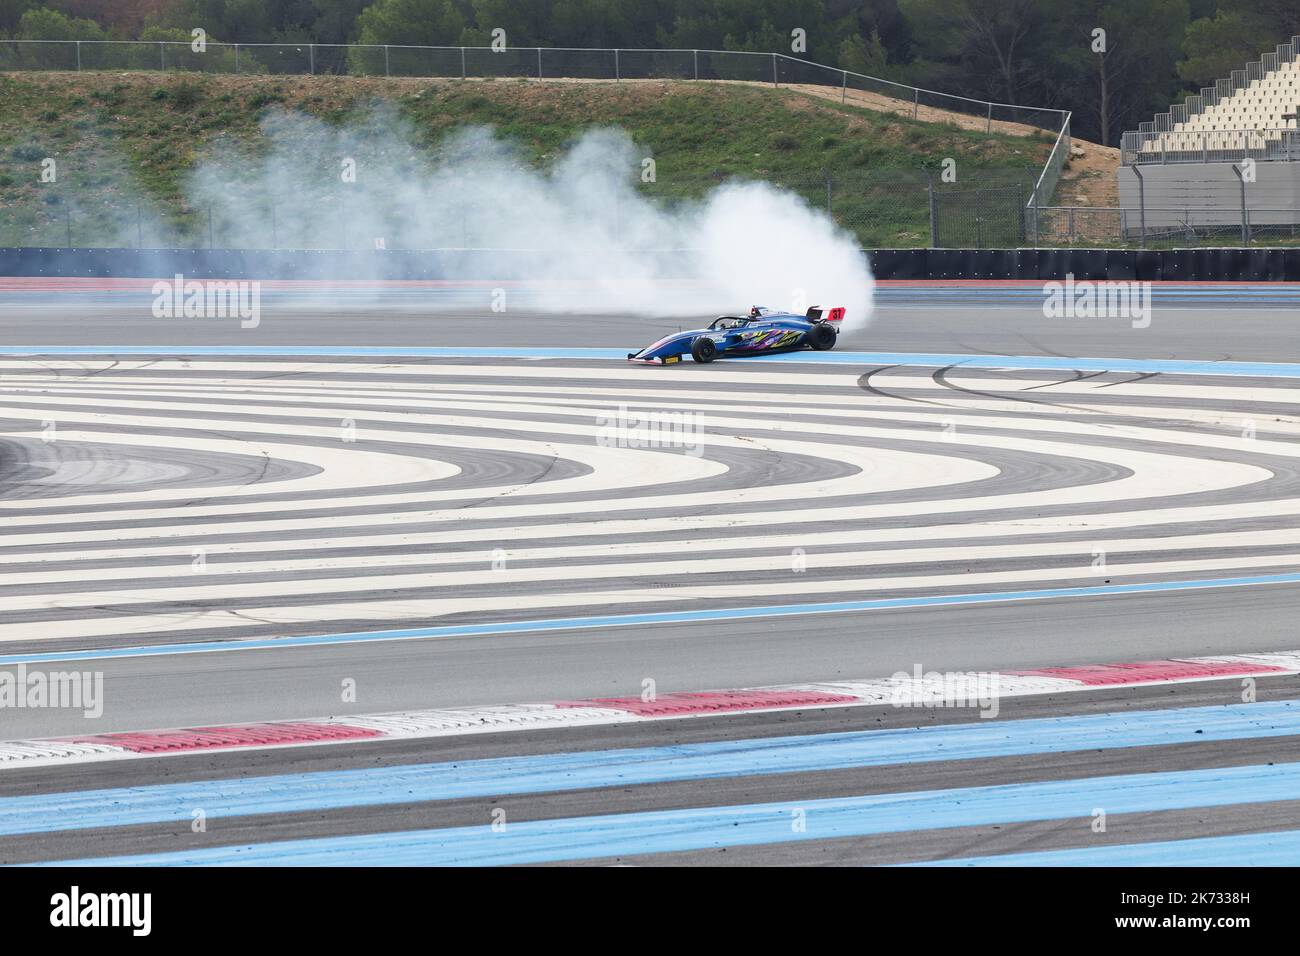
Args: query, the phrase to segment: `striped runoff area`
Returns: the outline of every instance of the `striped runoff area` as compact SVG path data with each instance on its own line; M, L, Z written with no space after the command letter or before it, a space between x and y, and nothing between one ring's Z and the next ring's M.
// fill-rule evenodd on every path
M722 852L820 853L843 863L946 862L975 865L1109 863L1278 865L1300 862L1300 763L1262 759L1260 746L1292 750L1300 736L1300 703L1290 700L1253 702L983 721L978 718L907 727L516 754L478 759L418 760L323 770L242 774L0 796L0 861L80 865L483 865L592 862L720 862ZM1173 752L1186 766L1154 771L1151 764ZM1144 826L1160 834L1175 828L1179 839L1134 839ZM1043 768L1026 769L1026 758L1043 759Z
M755 362L639 369L603 361L533 358L207 356L191 357L0 357L0 602L3 663L61 655L255 647L270 643L349 641L873 609L1228 586L1259 586L1300 580L1296 508L1300 390L1290 380L1205 375Z

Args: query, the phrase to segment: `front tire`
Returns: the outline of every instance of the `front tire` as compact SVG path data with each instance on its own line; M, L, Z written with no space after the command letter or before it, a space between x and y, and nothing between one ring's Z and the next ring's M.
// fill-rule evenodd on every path
M837 332L831 327L822 323L816 323L809 331L806 336L807 343L813 350L822 351L829 350L835 345L837 338Z
M697 338L692 344L691 349L692 356L695 362L706 364L713 361L717 355L717 348L715 342L710 338L706 337Z

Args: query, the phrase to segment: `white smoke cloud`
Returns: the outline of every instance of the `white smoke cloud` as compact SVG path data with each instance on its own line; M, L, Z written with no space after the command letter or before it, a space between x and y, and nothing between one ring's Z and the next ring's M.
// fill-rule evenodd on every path
M338 127L304 114L277 111L263 120L264 145L255 152L212 151L196 168L187 191L192 205L211 208L221 245L231 248L373 248L379 238L387 249L486 250L444 257L453 278L525 280L543 290L529 303L547 311L677 316L741 310L754 303L782 309L843 305L848 309L846 329L865 326L871 315L873 279L855 238L794 194L760 182L721 183L701 200L675 204L656 201L657 184L638 184L645 154L622 129L589 130L546 170L536 169L507 141L483 127L464 128L445 137L433 151L420 147L418 134L388 106L378 106L358 120ZM343 172L347 161L355 162L355 182L345 182Z

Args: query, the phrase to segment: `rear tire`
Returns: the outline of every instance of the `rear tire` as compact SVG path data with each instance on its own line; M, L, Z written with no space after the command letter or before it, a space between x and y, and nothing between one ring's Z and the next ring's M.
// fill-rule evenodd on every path
M713 361L717 355L717 348L715 343L711 338L705 337L700 337L693 342L691 348L692 358L699 363L706 364Z
M806 336L807 343L813 350L822 351L830 349L836 344L837 334L833 328L823 323L815 323Z

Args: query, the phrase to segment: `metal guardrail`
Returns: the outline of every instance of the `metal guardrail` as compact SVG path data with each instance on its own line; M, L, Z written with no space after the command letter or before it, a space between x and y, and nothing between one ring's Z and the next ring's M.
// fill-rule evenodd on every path
M1067 113L1052 149L1025 207L1026 232L1037 246L1040 232L1038 211L1044 206L1050 204L1065 164L1068 160L1072 142L1070 134L1071 114Z
M1123 134L1121 145L1121 161L1124 166L1151 164L1165 165L1194 163L1239 162L1247 158L1259 161L1300 161L1300 131L1295 128L1266 128L1206 131L1130 132Z

